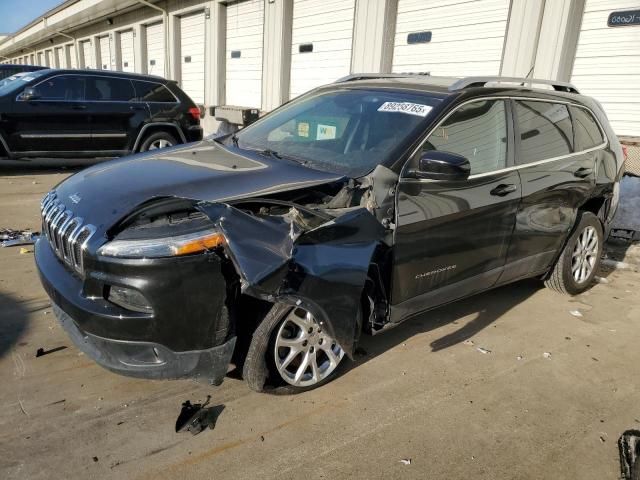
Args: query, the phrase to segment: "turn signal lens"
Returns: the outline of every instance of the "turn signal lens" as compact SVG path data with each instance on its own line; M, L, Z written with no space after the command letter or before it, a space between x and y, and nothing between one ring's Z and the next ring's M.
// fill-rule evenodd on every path
M184 255L196 253L212 249L220 246L223 244L224 236L220 233L213 233L213 234L185 243L175 247L175 256Z

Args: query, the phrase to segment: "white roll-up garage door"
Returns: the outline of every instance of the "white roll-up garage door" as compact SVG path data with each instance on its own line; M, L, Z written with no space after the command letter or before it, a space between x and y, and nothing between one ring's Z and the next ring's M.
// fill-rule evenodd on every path
M33 52L31 55L30 53L30 63L31 65L35 65L36 64L35 55Z
M81 52L81 57L83 62L82 67L88 69L95 68L94 55L92 45L90 40L86 40L79 43Z
M66 50L65 53L69 67L70 68L78 68L77 61L75 45L73 44L69 44L65 46Z
M55 64L56 68L67 68L66 60L64 55L64 51L63 47L57 47L55 50Z
M226 104L250 107L261 108L262 77L264 12L264 0L246 0L228 4L226 15Z
M392 72L429 72L433 75L452 76L497 75L500 71L505 36L510 4L509 0L479 0L473 1L451 0L398 0L398 10L395 35Z
M44 56L43 52L37 52L37 65L41 66L45 66L44 60Z
M196 104L204 104L205 72L205 20L203 11L198 13L186 16L180 18L180 45L181 87L191 98Z
M350 73L355 0L326 0L321 2L316 0L294 0L292 35L292 46L290 96L292 98L320 85L332 82L341 77Z
M640 2L629 0L587 0L581 27L571 80L581 93L592 96L601 102L608 116L615 133L619 135L640 137L640 26L607 27L608 16L614 11L637 10L640 6Z
M52 51L50 50L45 50L45 65L48 67L53 67L52 56Z
M122 71L127 72L135 72L135 58L134 37L133 30L129 30L120 33L120 53L121 67Z
M110 37L108 36L99 37L100 68L100 69L105 70L112 70L111 57L111 52Z
M161 22L146 26L146 47L147 69L147 73L154 75L165 76L165 58L164 35L164 24Z

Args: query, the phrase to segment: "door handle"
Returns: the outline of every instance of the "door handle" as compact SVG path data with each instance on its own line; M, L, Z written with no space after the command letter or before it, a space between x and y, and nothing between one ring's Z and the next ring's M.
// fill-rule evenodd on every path
M593 173L593 169L588 167L584 167L580 168L574 172L574 176L580 178L584 178L592 174Z
M516 185L512 184L501 184L496 187L490 191L490 194L494 196L504 196L508 194L516 191L517 189Z
M87 108L87 106L82 104L80 105L74 105L73 104L72 109L77 110L86 110Z

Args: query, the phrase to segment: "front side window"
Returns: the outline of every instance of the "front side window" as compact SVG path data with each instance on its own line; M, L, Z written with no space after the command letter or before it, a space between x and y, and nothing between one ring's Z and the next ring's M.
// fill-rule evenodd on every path
M135 93L131 81L127 79L114 78L108 77L88 77L87 96L87 101L133 101L135 97Z
M433 107L441 101L432 95L409 92L352 88L342 88L338 90L317 92L300 98L277 110L237 134L238 148L262 151L268 149L282 156L323 169L355 177L367 174L378 165L394 162L395 153L406 142L417 137L426 125L426 118Z
M567 106L563 104L537 101L515 101L515 114L520 134L520 150L517 163L524 164L570 154L573 152L573 133L571 120Z
M35 89L39 99L49 101L83 101L85 92L85 82L83 77L72 75L63 75L50 78L38 84Z
M596 121L591 114L586 109L578 107L572 107L572 113L574 121L576 151L585 150L600 145L604 142L604 138L600 129Z
M459 108L432 132L423 146L422 153L432 150L449 152L461 155L468 159L471 167L471 175L485 173L505 168L506 164L507 144L506 113L504 101L487 100L471 102Z

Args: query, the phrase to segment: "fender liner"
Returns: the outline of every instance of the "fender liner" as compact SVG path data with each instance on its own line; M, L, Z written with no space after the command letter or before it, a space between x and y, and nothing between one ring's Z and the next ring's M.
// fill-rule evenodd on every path
M306 308L320 321L326 324L327 329L349 356L353 357L353 350L357 337L362 293L372 259L386 232L378 220L365 208L353 210L305 232L296 224L281 217L256 217L227 204L219 203L201 202L196 205L197 209L204 213L224 235L226 240L225 250L236 268L244 293L273 302L278 301Z

